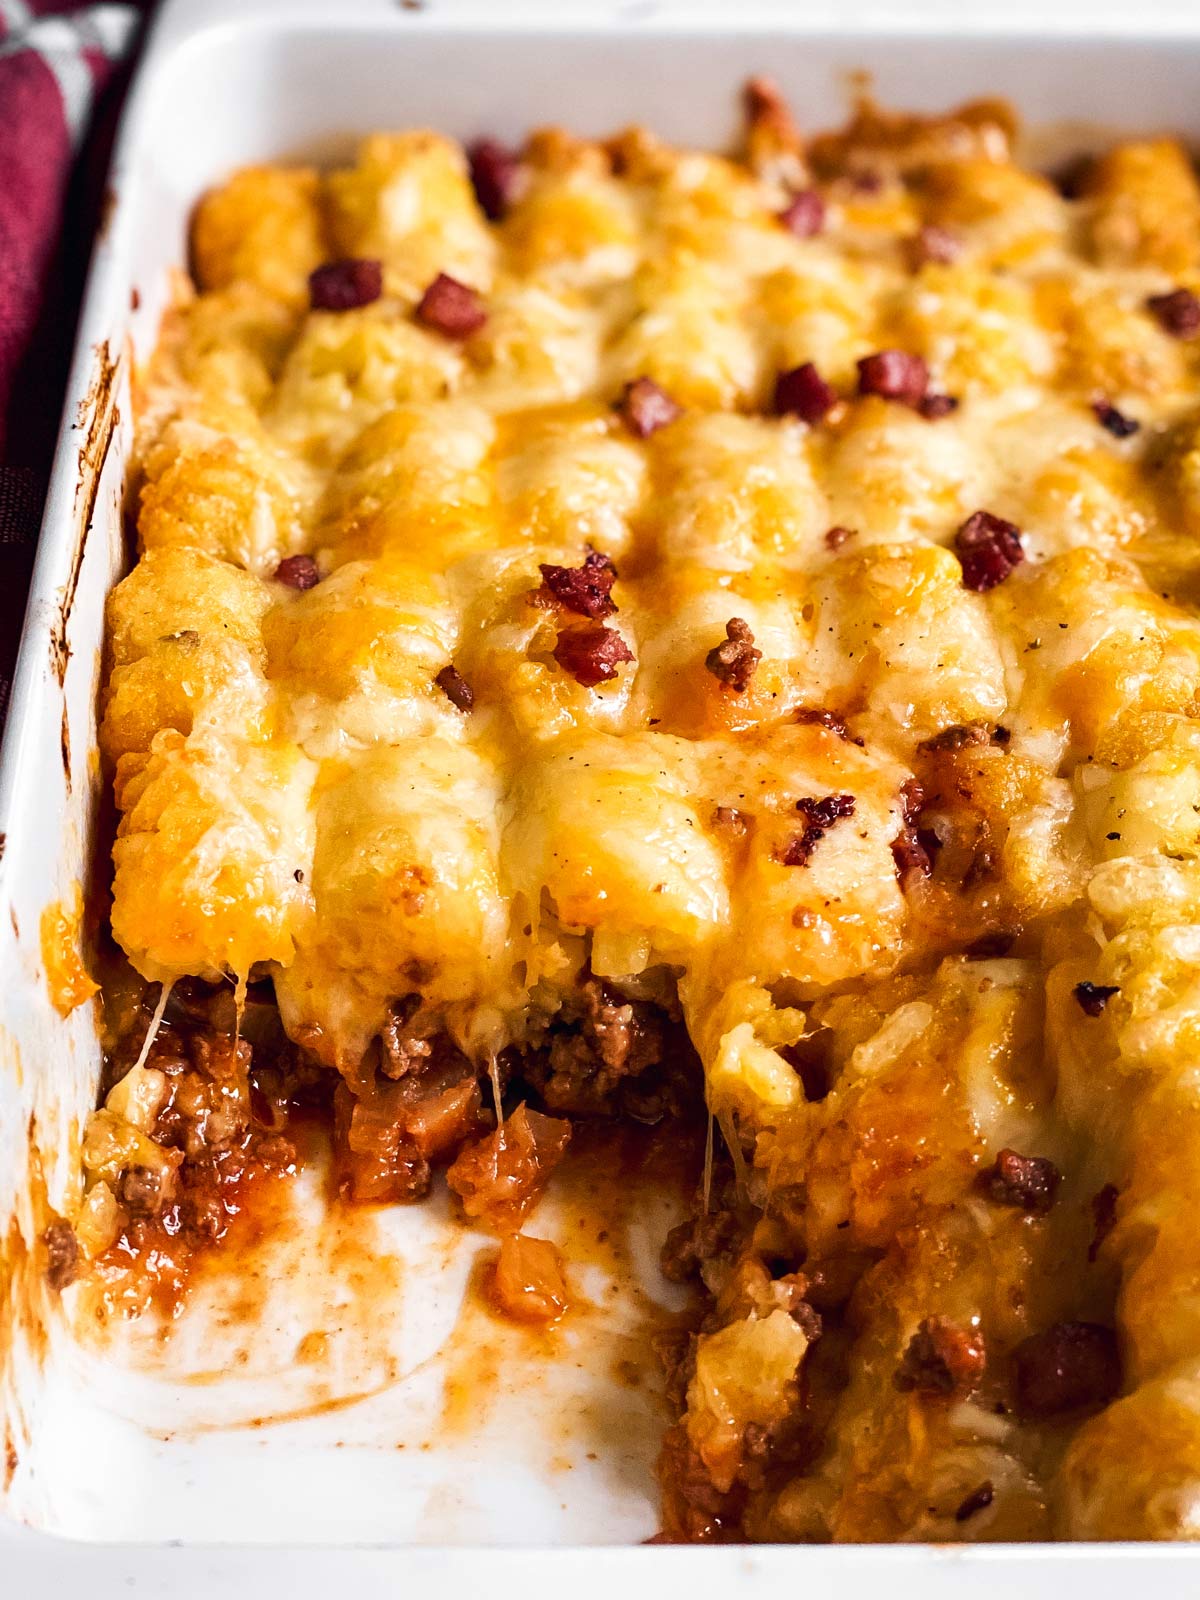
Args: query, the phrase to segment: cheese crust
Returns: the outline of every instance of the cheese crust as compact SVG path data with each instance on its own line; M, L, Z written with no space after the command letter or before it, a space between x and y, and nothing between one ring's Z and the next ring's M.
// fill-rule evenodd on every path
M1094 163L1074 198L1016 162L1004 108L982 105L928 120L863 111L845 131L804 141L762 87L738 158L669 148L641 128L599 144L551 128L530 137L502 217L487 219L459 145L430 131L370 135L344 171L251 168L204 197L194 219L192 263L140 386L135 478L140 561L111 597L103 739L120 811L111 928L145 980L271 978L287 1033L351 1080L400 997L413 995L462 1052L481 1064L545 1030L587 971L629 993L673 984L734 1169L740 1248L702 1262L712 1309L682 1370L685 1397L667 1476L668 1523L680 1538L737 1530L754 1539L1170 1538L1200 1535L1200 1101L1194 1064L1200 1037L1200 342L1171 324L1160 297L1200 289L1200 192L1185 152L1168 140L1120 146ZM1024 1340L1066 1323L1116 1330L1121 1386L1059 1413L1013 1401L1010 1374ZM895 1378L931 1318L986 1342L985 1376L939 1396ZM969 586L961 528L981 510L1017 529L1021 559L993 587ZM1060 1180L1049 1210L997 1202L985 1183L1003 1149L1052 1162ZM381 294L347 310L313 309L309 275L345 258L381 263ZM617 571L598 617L564 607L540 568L581 569L592 550ZM463 335L418 313L439 273L473 289L485 320ZM923 359L921 394L873 393L858 364L882 350ZM778 407L778 379L809 362L834 394L819 418ZM795 1315L764 1262L782 1258L827 1326ZM643 430L629 386L648 378L678 411ZM759 654L731 667L715 657L736 618ZM587 631L603 628L609 675L589 684ZM316 585L289 588L279 563L313 557ZM1092 1200L1112 1188L1115 1214L1097 1237ZM473 697L464 710L438 680L452 666ZM797 194L818 196L801 227L781 219ZM1112 991L1087 1010L1076 986ZM108 1145L92 1181L120 1168Z

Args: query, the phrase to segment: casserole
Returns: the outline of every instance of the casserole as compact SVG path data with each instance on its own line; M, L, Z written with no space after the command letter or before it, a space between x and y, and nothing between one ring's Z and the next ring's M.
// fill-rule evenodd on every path
M40 585L34 608L40 605L40 618L44 631L54 642L57 648L56 661L63 667L67 692L66 736L59 739L57 748L53 753L58 765L58 777L48 760L44 738L34 738L34 727L44 729L46 722L45 707L20 715L20 707L31 703L24 697L32 693L39 666L42 671L41 689L44 695L54 680L45 676L45 656L36 663L32 645L27 651L21 680L23 687L16 698L14 721L17 730L14 737L24 746L11 761L7 770L15 772L25 792L32 793L26 786L34 782L30 774L37 770L34 763L42 762L38 786L44 796L55 792L56 782L65 806L68 797L65 793L68 775L70 779L70 804L77 808L74 833L69 826L61 830L61 837L73 841L72 848L78 851L75 867L63 866L56 875L54 899L64 904L66 916L71 916L72 885L76 875L82 876L78 865L86 861L91 847L86 799L90 777L89 768L91 706L96 680L95 650L99 636L99 618L102 595L120 565L122 553L116 509L118 501L120 475L119 448L128 426L127 371L122 370L114 325L106 360L98 363L97 381L91 385L88 410L76 420L82 425L77 428L87 462L96 475L95 485L85 476L85 487L73 512L77 520L74 525L80 535L78 571L73 574L70 563L62 567L62 550L58 552L59 570L46 566L52 559L52 543L43 550ZM170 257L178 255L175 243L168 249L163 234L169 234L175 242L180 236L180 229L164 229L163 220L167 213L166 206L173 200L175 207L173 214L181 221L184 211L200 187L218 171L235 161L292 151L302 132L298 124L289 120L297 115L297 109L308 97L302 92L306 73L313 75L337 65L339 53L362 48L362 38L354 45L354 28L349 28L340 43L337 37L320 37L317 33L307 34L301 29L289 35L286 30L273 40L271 48L278 47L283 68L293 89L286 101L279 106L279 122L268 130L259 130L257 137L249 139L235 152L229 144L231 119L224 116L212 119L218 128L213 149L203 158L208 165L201 167L196 140L179 138L179 145L173 149L169 141L169 129L163 129L162 137L158 137L160 125L154 129L155 136L151 138L144 132L138 143L150 160L141 205L131 205L115 225L123 230L115 238L131 240L139 236L149 244L162 247L158 259L148 255L133 287L138 288L141 298L138 314L143 345L149 331L154 326L161 303L162 269ZM88 1036L86 1010L74 1012L65 1026L52 1020L44 991L35 980L30 983L27 999L20 1004L28 1004L28 1013L15 1007L10 1024L19 1039L26 1083L45 1097L35 1106L41 1127L51 1126L57 1118L62 1117L61 1127L67 1129L73 1117L77 1123L94 1096L94 1064L94 1043ZM676 110L665 104L653 119L665 133L711 143L721 138L721 130L709 123L700 128L696 116L698 87L708 81L712 86L710 98L712 104L730 105L730 85L742 75L742 62L731 60L729 42L694 37L686 41L657 39L652 35L649 42L642 40L638 48L644 51L647 72L654 70L681 72L686 69L692 89L686 100L686 117L681 109L683 96L676 103ZM149 128L151 112L145 107L157 105L160 112L170 103L178 119L169 125L180 130L187 125L181 110L186 83L191 85L190 92L198 97L193 103L199 108L211 94L214 82L219 79L223 93L229 94L229 105L236 105L249 96L247 92L261 66L261 59L255 61L255 50L264 51L270 32L250 33L234 61L223 61L220 73L214 68L214 78L209 80L202 100L198 86L203 80L195 65L205 50L217 50L217 35L199 40L189 48L184 49L174 57L177 76L173 82L169 70L160 69L157 78L147 77L140 101L132 114L131 128ZM28 928L38 926L46 905L46 873L44 859L40 865L22 837L20 849L11 853L6 862L7 887L11 888L18 929L25 927L25 934L15 934L15 961L24 965L24 969L36 978L40 948L36 940L31 945ZM22 1451L17 1449L18 1465L13 1482L14 1501L22 1514L36 1519L43 1518L51 1525L80 1532L88 1531L86 1520L81 1522L84 1488L82 1482L76 1485L75 1511L70 1510L69 1491L59 1470L43 1467L35 1472L29 1465L27 1456L25 1469L20 1466ZM371 53L375 60L359 82L354 121L357 126L373 123L381 125L396 124L396 114L386 102L394 92L389 71L385 71L384 62L385 51L381 48ZM1007 71L1016 72L1020 54L1014 47L1008 47L1011 53L1006 57L1002 48L990 50L974 64L970 73L956 75L956 87L1003 91L1012 89L1012 83L1005 81ZM596 128L606 128L622 120L633 110L642 110L623 101L619 104L564 105L561 98L554 104L555 94L563 94L560 88L548 93L548 103L538 116L558 116L576 126L591 120ZM510 106L506 117L496 104L476 101L473 105L465 101L460 111L462 132L471 132L482 120L502 134L515 135L528 119L527 113L516 106ZM429 52L424 65L431 80L440 68L445 78L462 86L464 74L453 69L461 58L462 42L432 30L419 37ZM52 1155L44 1161L45 1181L56 1204L74 1169L70 1138L58 1137L44 1141ZM650 1531L645 1522L638 1523L638 1512L633 1512L629 1524L621 1525L614 1516L611 1502L602 1493L599 1497L594 1535L602 1532L610 1537L627 1537ZM145 1504L139 1506L138 1516L159 1514L164 1520L158 1524L159 1531L176 1534L182 1531L195 1535L200 1531L193 1522L190 1526L175 1520L182 1514L180 1505L169 1510L169 1494L155 1495L159 1511L149 1513ZM783 63L787 61L786 39L776 42L761 38L739 40L737 48L746 58L744 64L747 69L757 64L756 60L765 50L774 55L781 51L779 71L787 79ZM561 38L556 43L552 40L547 42L543 69L548 80L554 80L559 66L570 60L578 47L572 40ZM458 131L451 108L431 104L427 109L411 102L405 107L404 120L437 122ZM885 69L880 73L879 90L899 103L912 104L922 99L920 85L897 84ZM861 47L861 40L850 46L826 47L830 51L821 68L822 72L828 72L831 56L844 64L871 65L872 51ZM45 1051L51 1038L55 1041L55 1054L64 1056L61 1067L56 1067L54 1084L48 1083L29 1063L37 1060L39 1051ZM836 111L827 98L822 105L818 94L805 95L809 81L788 82L794 96L800 91L799 98L814 105L813 121L829 120ZM514 37L486 41L488 63L500 73L506 51L515 60L519 54ZM311 1525L312 1509L303 1512L292 1506L275 1526L264 1530L269 1535L295 1536L283 1531L289 1527L297 1531L306 1523ZM528 1538L535 1536L535 1529L528 1522L520 1529L506 1513L489 1528L485 1520L475 1524L475 1536L496 1536L502 1523L507 1523L510 1530L519 1537ZM7 1118L6 1135L12 1137L10 1170L17 1171L27 1124L19 1124L17 1118ZM64 588L69 592L62 596L67 616L65 625L60 621L57 632L46 602L50 594ZM1066 102L1064 109L1072 115L1083 111L1084 92L1072 78L1070 93L1059 96L1056 105ZM49 1493L53 1482L54 1492L64 1494L57 1512L38 1511L38 1481L46 1487L41 1492ZM132 1531L134 1525L111 1521L111 1508L105 1508L101 1523L91 1524L91 1531L100 1532L102 1527L112 1532ZM68 511L65 482L60 482L57 500L50 510L50 519L65 517ZM39 1448L51 1449L56 1434L52 1428L31 1429L41 1441ZM1170 118L1162 108L1167 104L1164 98L1155 116L1155 122L1167 120L1183 126L1186 122L1180 107L1180 117ZM807 72L816 72L814 47L810 42L803 53ZM354 1531L376 1536L385 1531L368 1519ZM26 1231L30 1228L33 1201L31 1189L26 1185L25 1215ZM310 136L309 149L315 144L320 148L322 129L302 130ZM37 1385L31 1382L26 1388L28 1406L37 1401ZM616 48L614 39L591 42L600 51ZM338 119L327 98L325 102L325 114L331 124ZM386 1530L387 1535L404 1534L396 1525L391 1511L392 1522ZM171 1472L168 1468L156 1488L166 1490ZM226 1510L237 1494L230 1483L227 1488ZM114 314L117 301L115 288L110 282L108 289ZM888 51L879 44L877 58L882 63L888 59ZM89 617L93 630L90 635L78 631ZM61 1042L64 1036L74 1040L74 1053ZM581 1501L573 1495L574 1505L572 1515L578 1517ZM90 522L93 529L91 536L84 541L81 534ZM117 452L110 445L106 455L104 448L110 432ZM66 1417L65 1401L60 1393L60 1417ZM415 1520L408 1536L421 1536ZM18 837L18 829L10 827L10 838ZM630 96L629 79L625 77L625 93ZM77 1413L71 1427L78 1430L79 1418ZM122 288L127 295L130 285L127 278ZM1153 52L1147 48L1145 59L1152 60ZM51 1327L52 1350L57 1335ZM101 515L93 520L93 511L97 507ZM256 1507L261 1524L262 1505ZM825 83L822 92L828 96L829 86ZM61 716L56 720L61 729L64 720ZM931 47L930 58L936 55L936 47ZM94 1386L95 1372L88 1379ZM132 147L127 142L126 159ZM685 125L689 117L693 119L690 127ZM298 1519L289 1525L287 1517ZM119 186L122 180L119 170L117 180ZM96 529L104 536L96 539ZM47 582L48 573L52 575L53 581ZM177 155L178 165L171 164ZM343 111L341 121L347 120ZM962 82L965 76L971 83ZM69 624L69 632L62 631ZM198 1506L194 1514L201 1514ZM436 1529L431 1536L439 1536ZM382 38L391 39L389 33ZM35 620L39 614L35 608Z

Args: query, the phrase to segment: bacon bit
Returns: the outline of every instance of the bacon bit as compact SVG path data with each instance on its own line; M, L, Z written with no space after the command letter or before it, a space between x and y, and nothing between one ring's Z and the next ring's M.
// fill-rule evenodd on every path
M958 529L955 539L955 549L963 569L963 586L971 592L986 592L1005 580L1025 559L1019 528L985 510L974 512Z
M815 725L823 727L832 732L844 741L860 747L864 747L864 740L851 734L843 717L837 713L826 709L801 707L795 712L793 719L797 725Z
M1092 1199L1091 1203L1094 1225L1093 1237L1089 1245L1088 1258L1089 1262L1094 1262L1104 1241L1115 1225L1116 1217L1116 1204L1119 1197L1119 1190L1114 1184L1108 1183L1103 1186Z
M1111 998L1120 992L1119 986L1111 985L1096 985L1086 980L1074 986L1073 993L1078 1004L1088 1017L1097 1018L1102 1014Z
M932 875L934 860L943 843L932 829L918 828L916 822L925 800L923 787L916 778L910 778L901 786L899 797L903 822L900 830L890 846L901 887L906 888L906 881L913 875L928 877Z
M599 620L615 613L618 608L611 598L611 590L618 573L610 557L590 549L582 564L577 569L547 564L539 564L545 590L551 599L566 610L593 620Z
M72 1225L63 1218L55 1218L42 1233L41 1240L47 1254L46 1279L51 1289L60 1292L78 1279L80 1268L78 1240Z
M644 439L677 419L682 413L682 408L669 394L650 378L643 376L626 385L619 408L627 426L636 437Z
M1058 1167L1048 1159L1021 1155L1007 1147L999 1153L993 1166L981 1175L981 1184L989 1199L997 1204L1021 1209L1029 1213L1045 1214L1052 1208L1061 1177Z
M274 580L296 591L308 591L320 582L320 572L314 559L310 555L299 554L286 557L278 564L274 574Z
M813 847L809 842L809 829L802 833L793 834L789 839L775 854L780 864L787 867L807 866Z
M1146 308L1156 319L1165 332L1179 339L1189 339L1200 332L1200 301L1194 293L1184 287L1171 292L1150 297L1145 301Z
M465 713L473 709L475 699L474 690L453 664L449 664L435 675L434 682L459 711Z
M777 855L777 859L785 866L806 866L816 846L837 822L854 814L856 802L853 795L843 793L819 798L806 797L796 801L796 808L808 821L803 833L793 835Z
M1087 1407L1103 1405L1116 1396L1121 1387L1122 1373L1115 1333L1111 1328L1096 1323L1067 1321L1055 1325L1024 1340L1013 1353L1013 1388L1018 1411L1027 1418L1045 1418Z
M446 1172L449 1187L459 1197L465 1214L505 1231L515 1231L565 1153L571 1134L570 1123L530 1110L524 1102L492 1133L464 1147Z
M963 242L957 234L941 226L930 224L921 227L918 232L907 241L907 254L911 269L917 271L926 264L949 264L957 260L962 251Z
M323 264L309 275L310 303L313 309L338 312L359 308L378 300L382 293L382 264L378 259L346 258Z
M714 825L726 829L736 837L743 837L748 830L748 822L744 814L736 808L725 806L716 806L713 813L713 819Z
M1118 440L1130 437L1139 431L1141 424L1123 413L1115 406L1103 399L1097 399L1092 404L1092 409L1101 426Z
M838 550L850 539L857 537L857 531L841 525L836 525L827 530L824 536L824 541L828 549L832 551Z
M954 1513L955 1520L961 1524L991 1505L994 1499L994 1488L991 1480L986 1480L965 1497Z
M726 624L726 641L709 651L705 659L705 666L711 674L737 694L744 693L749 686L763 653L754 646L754 636L748 624L741 618L733 617Z
M903 783L899 791L899 797L904 821L911 823L915 821L924 805L925 795L923 787L919 780L912 776Z
M434 330L456 339L469 337L483 327L487 320L487 312L477 290L444 273L439 273L426 289L414 312L418 321Z
M859 394L874 395L917 408L928 391L929 373L926 362L918 355L896 349L885 349L857 361L859 376Z
M807 797L799 799L796 803L796 809L809 819L811 824L827 829L831 827L839 820L850 817L854 814L856 804L854 795L844 793L836 795L831 794L819 799Z
M795 415L811 426L817 425L837 403L837 394L818 372L814 363L808 362L778 375L773 402L778 415Z
M478 202L486 217L493 222L502 219L517 196L524 173L518 155L495 140L485 138L474 143L468 150L471 182Z
M619 633L600 624L565 629L559 633L553 654L556 662L583 686L594 687L615 677L618 665L634 660L634 655Z
M564 1315L569 1305L562 1255L552 1242L518 1233L506 1235L501 1244L492 1279L492 1292L497 1309L508 1318L521 1323L549 1323Z
M986 1352L982 1333L976 1328L963 1328L944 1316L924 1319L910 1340L894 1377L895 1387L903 1392L914 1392L923 1397L943 1399L968 1393L978 1384L986 1364Z
M805 189L794 194L785 209L779 213L779 221L797 238L808 238L818 235L823 229L826 219L826 205L820 193L813 189Z
M934 859L941 844L931 830L916 830L906 826L891 843L891 850L897 873L903 888L910 873L927 878L932 875Z
M921 742L918 746L918 750L923 753L958 752L965 748L984 745L990 742L991 737L985 724L976 723L968 725L958 725L952 726Z
M937 420L951 414L958 409L960 402L957 397L941 393L931 393L925 395L919 402L916 408L921 416L927 420Z

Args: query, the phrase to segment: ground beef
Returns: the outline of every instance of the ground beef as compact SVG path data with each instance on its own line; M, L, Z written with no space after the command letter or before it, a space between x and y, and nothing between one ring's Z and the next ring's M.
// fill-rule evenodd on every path
M664 1392L667 1400L674 1410L681 1411L686 1403L686 1392L694 1372L698 1337L694 1330L680 1327L665 1327L651 1334L651 1345L664 1375Z
M476 1137L485 1125L481 1117L483 1099L478 1069L443 1032L431 1033L420 1025L420 997L411 995L393 1004L381 1033L378 1051L370 1052L351 1082L340 1083L335 1093L335 1155L341 1188L351 1199L417 1199L428 1190L433 1167L453 1160L467 1141Z
M164 1205L173 1196L175 1188L175 1171L169 1167L151 1168L141 1166L132 1166L123 1174L118 1187L118 1197L133 1216L152 1216L160 1213Z
M705 1543L718 1542L730 1536L730 1529L737 1529L742 1493L723 1494L714 1485L702 1461L691 1445L685 1427L677 1425L665 1433L658 1465L658 1475L662 1493L662 1531L653 1542L666 1543Z
M43 1232L41 1237L46 1253L46 1279L51 1289L60 1292L74 1282L79 1274L79 1248L76 1235L70 1223L61 1218L56 1218Z
M587 975L551 1023L544 1045L528 1053L520 1070L551 1112L581 1115L623 1114L644 1122L656 1122L669 1113L683 1112L700 1080L700 1069L681 1021L653 1003L626 998L613 985Z
M729 1261L736 1252L745 1230L745 1220L734 1208L722 1207L706 1211L686 1220L670 1230L662 1249L660 1263L664 1275L672 1282L684 1283L698 1278L702 1267L711 1260Z
M390 1079L399 1080L428 1066L433 1052L432 1040L409 1026L421 1003L419 994L410 994L390 1005L381 1034L381 1070Z

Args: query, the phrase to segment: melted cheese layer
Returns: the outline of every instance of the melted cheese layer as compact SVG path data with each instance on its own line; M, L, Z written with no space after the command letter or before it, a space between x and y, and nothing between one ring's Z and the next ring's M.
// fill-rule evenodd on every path
M761 1538L1171 1537L1200 1535L1200 1251L1189 1218L1200 1193L1200 986L1200 542L1200 342L1173 337L1146 308L1146 297L1200 285L1200 193L1185 155L1169 140L1117 148L1072 201L1011 160L1002 121L976 110L933 122L870 117L809 149L765 122L740 161L667 148L640 130L602 146L550 130L529 140L521 195L496 225L478 209L459 147L429 131L369 137L346 171L249 169L204 198L194 219L195 284L169 313L139 403L140 562L112 596L104 739L121 811L112 928L146 978L272 974L287 1029L342 1068L358 1062L397 997L416 991L476 1056L518 1040L574 986L582 954L615 982L671 967L722 1128L750 1164L765 1223L815 1278L859 1273L827 1441L805 1472L748 1483L745 1529ZM935 1315L980 1327L996 1374L1020 1339L1060 1319L1117 1320L1125 1393L1090 1419L1023 1420L978 1402L928 1406L891 1382L915 1327ZM786 1416L809 1341L777 1305L725 1281L688 1390L688 1444L721 1493L737 1481L740 1441ZM592 688L555 658L565 614L535 600L541 563L578 566L590 544L616 563L614 628L633 658ZM957 409L937 419L855 388L857 361L885 347L920 355ZM977 1177L1005 1146L1056 1161L1063 1193L1045 1219L984 1202ZM954 532L980 508L1019 525L1026 561L989 593L964 588ZM309 309L307 275L348 254L382 262L383 296L343 313ZM438 272L478 290L488 319L470 338L450 338L413 315ZM812 360L840 398L819 426L772 413L778 373ZM683 415L644 439L622 420L623 386L646 376L668 391ZM705 668L731 617L747 622L762 658L742 691ZM921 782L931 875L896 869L912 779ZM802 802L840 794L855 803L789 865ZM827 209L821 232L800 238L778 220L792 188L817 182ZM787 1050L819 1045L833 1089L809 1102ZM272 577L282 557L312 554L323 581L297 594ZM1092 1195L1116 1187L1116 1225L1089 1258ZM1072 996L1082 980L1117 988L1102 1016L1089 1017ZM452 663L475 693L464 714L434 681ZM1115 405L1142 425L1122 439L1101 427L1093 402ZM954 1511L985 1481L993 1497L970 1521ZM927 744L963 725L983 732L954 750ZM801 1192L800 1220L784 1221L769 1197ZM922 249L932 227L952 235L951 261ZM971 958L999 935L1012 955ZM844 736L804 712L844 718Z

